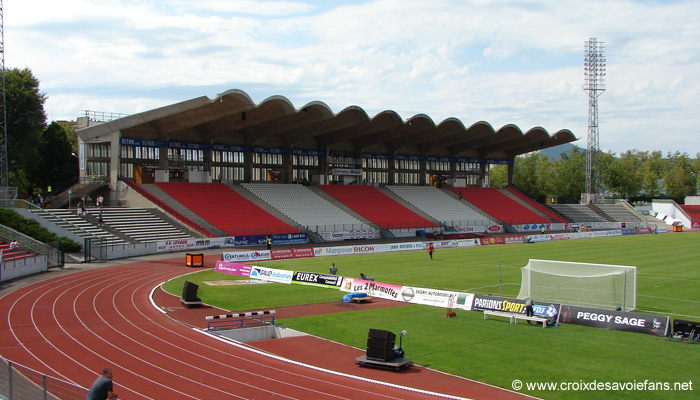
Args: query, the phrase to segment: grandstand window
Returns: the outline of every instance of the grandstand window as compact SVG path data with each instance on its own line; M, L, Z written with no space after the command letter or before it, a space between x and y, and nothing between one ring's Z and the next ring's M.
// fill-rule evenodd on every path
M364 183L368 184L377 183L381 184L385 184L389 183L388 180L388 176L389 176L387 172L377 171L364 171L363 174L363 179Z
M86 176L108 176L109 172L109 162L98 162L88 161L86 171Z
M94 158L110 158L110 149L111 147L109 143L87 143L87 157Z
M400 172L396 172L395 175L395 183L398 184L416 184L420 183L419 175L418 173Z
M133 179L134 175L133 170L134 172L133 164L129 163L121 163L120 166L120 177L129 179Z
M303 169L294 169L293 172L293 178L297 181L306 180L310 180L309 175L309 170Z
M456 170L459 171L472 171L479 172L480 168L480 164L478 163L457 162L459 163L456 163Z
M427 169L433 171L449 171L450 169L450 164L449 162L441 161L432 161L427 163Z
M363 158L363 164L362 162L363 168L384 169L384 170L388 169L388 160L384 159Z
M214 179L218 180L220 175L222 180L239 181L244 181L244 171L245 171L243 167L233 167L227 166L225 167L214 167L213 172Z
M244 163L244 152L226 151L212 151L212 162L231 163Z
M396 160L397 162L397 167L398 169L409 170L419 170L420 168L420 162L417 160Z
M121 146L120 153L120 157L123 159L129 159L134 158L134 147L130 146Z
M306 166L318 166L319 158L318 156L304 155L293 155L292 159L293 165Z
M265 181L266 179L266 173L267 169L263 168L253 168L251 172L252 172L251 180L254 181Z
M259 153L255 152L257 153L253 153L253 162L256 164L281 165L282 163L282 154L277 154Z

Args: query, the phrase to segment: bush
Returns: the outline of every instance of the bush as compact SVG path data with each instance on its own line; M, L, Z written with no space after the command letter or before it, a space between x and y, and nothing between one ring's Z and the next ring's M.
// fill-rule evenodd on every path
M26 219L10 209L0 209L0 224L6 226L31 237L36 240L44 243L55 242L61 243L64 251L68 253L78 252L82 250L82 245L65 237L59 237L55 234L47 230L34 220Z

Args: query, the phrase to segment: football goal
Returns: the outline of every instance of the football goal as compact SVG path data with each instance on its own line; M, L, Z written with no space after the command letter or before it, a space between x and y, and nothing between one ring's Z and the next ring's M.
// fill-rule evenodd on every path
M564 304L609 309L615 309L619 307L624 311L629 311L636 308L636 267L598 264L540 260L530 259L528 265L521 269L522 279L519 299L531 298L535 300L554 302Z

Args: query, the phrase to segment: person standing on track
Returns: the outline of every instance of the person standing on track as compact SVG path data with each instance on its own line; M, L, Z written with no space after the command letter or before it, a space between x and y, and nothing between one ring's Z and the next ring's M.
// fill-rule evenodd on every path
M119 396L113 392L113 380L112 382L113 374L112 369L109 368L105 368L102 373L95 381L88 392L86 400L96 400L115 399Z

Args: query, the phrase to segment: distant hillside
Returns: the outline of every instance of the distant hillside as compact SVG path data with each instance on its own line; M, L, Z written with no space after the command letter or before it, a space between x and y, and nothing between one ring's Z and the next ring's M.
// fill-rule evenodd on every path
M546 154L550 160L558 160L561 156L562 153L569 154L574 148L579 147L570 143L566 143L568 144L564 144L538 151L541 154ZM585 150L580 148L579 148L579 150Z

